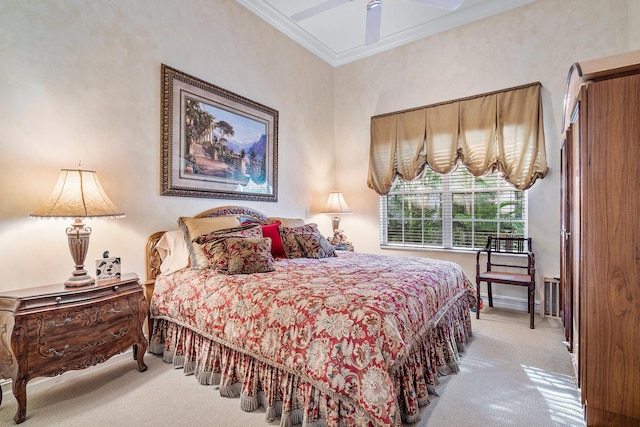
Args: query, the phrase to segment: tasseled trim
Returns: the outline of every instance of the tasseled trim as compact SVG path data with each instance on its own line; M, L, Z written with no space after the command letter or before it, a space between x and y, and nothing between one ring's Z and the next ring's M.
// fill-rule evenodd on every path
M429 394L426 395L417 399L419 407L423 407L428 405L431 401Z
M403 419L403 423L409 424L413 424L419 422L421 418L419 413L415 415L409 416Z
M260 405L266 408L265 419L270 422L280 417L280 427L287 427L300 424L304 427L346 426L351 427L370 427L374 425L370 415L347 399L341 399L338 395L322 392L301 377L242 353L239 349L231 349L186 327L162 318L156 318L149 348L152 353L162 354L163 360L177 368L182 368L185 374L193 374L200 384L219 386L220 395L227 397L240 397L241 408L246 411L255 411ZM468 298L459 297L443 307L434 321L423 329L423 333L415 335L409 344L407 354L390 369L401 420L405 423L416 423L420 419L419 408L429 404L431 395L437 395L438 376L459 372L460 354L472 335Z
M301 424L303 422L304 416L304 412L300 409L298 409L284 415L290 420L290 424L293 425Z
M221 373L207 372L201 372L196 374L197 379L199 384L202 385L216 385L220 384L221 377Z
M220 395L226 397L236 397L240 396L242 389L242 384L240 383L236 383L229 386L220 386L219 391L220 389Z
M259 402L257 397L245 396L244 395L240 397L240 405L242 410L246 412L251 412L255 411L260 407Z
M281 417L282 411L283 402L281 401L277 401L271 406L267 406L266 409L266 421L271 422L275 420L280 417Z
M183 371L185 375L193 375L195 371L196 364L195 361L191 361L184 363Z
M154 342L150 342L149 345L149 352L153 354L163 354L164 347L164 343Z
M305 420L302 424L302 427L326 427L326 420L322 419L317 419L319 420L312 421L310 422Z
M173 363L174 368L179 369L184 367L185 363L185 356L183 355L174 355L172 365Z
M291 418L287 415L289 414L285 413L283 415L282 413L280 427L292 427L292 425Z
M169 353L164 353L162 354L163 360L164 362L172 364L174 358L173 354Z

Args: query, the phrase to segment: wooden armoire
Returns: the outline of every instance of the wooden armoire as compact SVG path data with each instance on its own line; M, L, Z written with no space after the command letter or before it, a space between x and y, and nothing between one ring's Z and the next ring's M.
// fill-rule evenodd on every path
M574 64L569 70L563 120L564 139L561 154L561 280L563 292L563 319L568 347L571 352L588 426L640 426L640 50L613 57Z

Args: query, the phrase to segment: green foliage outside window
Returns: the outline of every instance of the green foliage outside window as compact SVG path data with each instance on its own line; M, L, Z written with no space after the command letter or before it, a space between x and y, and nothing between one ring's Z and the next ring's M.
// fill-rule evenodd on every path
M382 245L391 245L469 249L484 247L488 236L504 235L518 237L526 237L526 193L513 188L497 174L474 178L463 166L448 175L440 175L427 168L419 178L408 182L397 177L389 194L382 197L381 203Z

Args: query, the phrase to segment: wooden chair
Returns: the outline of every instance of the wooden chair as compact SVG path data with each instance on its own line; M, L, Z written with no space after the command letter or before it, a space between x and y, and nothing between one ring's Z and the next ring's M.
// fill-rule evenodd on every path
M477 251L476 260L476 277L477 295L476 318L479 319L480 309L480 282L486 282L488 290L488 301L489 307L493 307L492 294L492 283L524 286L528 287L528 311L530 315L530 329L534 328L535 270L535 259L532 249L532 238L515 238L489 237L485 248ZM509 257L519 255L527 258L527 266L522 259L511 262L503 261ZM484 252L486 256L486 271L481 273L481 256ZM492 261L492 255L500 255L501 264ZM516 269L524 269L527 273L519 273ZM498 266L498 270L493 269Z

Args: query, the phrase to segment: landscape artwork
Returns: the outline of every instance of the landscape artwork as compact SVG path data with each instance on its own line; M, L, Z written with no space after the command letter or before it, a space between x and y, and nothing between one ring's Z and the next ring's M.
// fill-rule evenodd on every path
M266 201L277 201L277 140L278 112L270 108L163 65L162 104L162 155L162 194L176 196L240 199Z
M250 181L259 186L265 183L266 173L265 167L266 153L266 124L217 108L202 102L187 98L185 112L185 173L210 177L213 181L232 182L242 186L247 186Z

